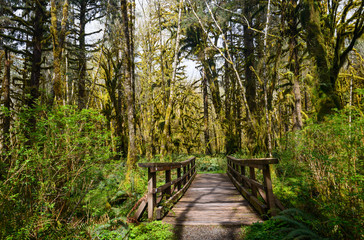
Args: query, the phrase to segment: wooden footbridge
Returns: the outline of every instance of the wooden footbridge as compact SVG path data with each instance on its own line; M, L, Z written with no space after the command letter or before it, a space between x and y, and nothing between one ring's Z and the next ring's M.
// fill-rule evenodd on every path
M263 159L237 159L227 155L227 174L196 174L195 156L183 162L165 163L139 163L139 166L148 170L148 192L146 196L139 201L140 204L134 215L134 220L139 220L146 209L148 210L148 218L151 220L156 219L176 225L249 225L260 220L269 215L275 215L277 209L283 210L283 206L273 194L270 170L270 164L277 164L278 160L273 158ZM157 187L157 182L165 183ZM157 172L165 172L162 175ZM260 174L257 170L261 170Z

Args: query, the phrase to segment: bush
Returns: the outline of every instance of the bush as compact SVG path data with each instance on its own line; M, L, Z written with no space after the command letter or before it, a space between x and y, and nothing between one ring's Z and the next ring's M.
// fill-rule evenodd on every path
M77 219L84 196L92 187L99 174L99 170L103 163L107 163L112 157L110 149L110 134L105 128L105 119L97 111L91 110L78 111L75 107L67 106L58 108L46 113L40 106L37 110L37 126L28 140L24 134L25 131L21 131L22 127L26 126L23 119L28 119L29 116L18 119L12 133L12 149L10 153L10 164L6 166L6 178L0 182L0 238L2 239L6 236L13 239L46 238L57 233L63 236L67 235L67 231L81 230L68 223L74 219ZM36 114L24 110L22 115Z
M363 169L364 143L364 119L363 114L353 109L346 109L330 117L321 123L310 123L301 131L290 135L286 143L281 145L287 147L277 153L281 160L276 169L277 177L274 181L277 187L279 197L286 198L286 202L290 202L297 207L314 214L321 222L321 232L328 237L338 239L359 239L363 234L363 227L364 201L363 186L364 174ZM348 123L349 115L353 121Z
M226 161L226 157L222 155L212 156L206 155L202 155L204 156L199 156L196 161L196 165L198 173L199 172L209 172L222 173L226 172L226 166L227 162Z
M166 240L173 239L174 234L173 234L171 225L157 221L156 221L149 223L141 224L138 226L133 226L130 233L129 238L129 239L142 240Z
M297 239L314 240L318 240L322 239L313 229L317 222L313 220L310 216L297 209L288 209L281 212L279 215L264 222L260 223L259 222L252 225L243 229L244 239L247 240L292 240Z

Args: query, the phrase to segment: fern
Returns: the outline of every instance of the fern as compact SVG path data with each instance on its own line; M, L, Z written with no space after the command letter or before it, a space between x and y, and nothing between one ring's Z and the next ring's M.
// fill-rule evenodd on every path
M262 223L256 223L249 227L246 231L247 233L245 237L246 240L269 240L273 239L296 240L301 239L324 240L317 233L312 230L313 223L316 223L309 215L297 209L288 209L283 211L277 216L266 221Z
M312 223L311 217L309 215L298 209L291 208L283 211L277 216L272 219L274 219L283 222L285 226L280 229L281 232L286 232L287 234L285 238L283 239L318 239L316 240L323 239L319 235L312 230L309 226L305 224L305 222Z

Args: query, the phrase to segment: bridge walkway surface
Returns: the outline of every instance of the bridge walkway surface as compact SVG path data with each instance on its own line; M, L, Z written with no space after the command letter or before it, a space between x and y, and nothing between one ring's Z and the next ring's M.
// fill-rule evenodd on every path
M260 217L253 209L248 202L241 195L236 189L226 174L197 174L194 180L189 188L182 198L177 202L168 214L164 217L162 221L168 223L178 226L206 225L211 226L217 225L224 226L233 226L250 225L255 222L262 221Z

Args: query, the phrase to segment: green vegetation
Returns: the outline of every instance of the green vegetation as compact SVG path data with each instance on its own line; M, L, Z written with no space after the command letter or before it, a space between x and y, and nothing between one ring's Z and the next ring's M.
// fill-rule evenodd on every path
M157 222L153 222L132 227L130 232L129 239L142 240L166 240L173 239L173 237L172 226L161 222L155 221Z
M247 239L285 239L292 239L299 238L301 234L303 239L320 239L314 235L310 235L310 231L330 239L360 239L364 234L363 230L364 222L362 217L364 213L364 202L363 187L364 175L363 168L364 142L364 127L363 114L355 109L346 109L326 118L325 122L320 123L306 122L307 126L303 130L291 134L282 140L280 148L275 153L280 160L279 164L274 167L274 192L286 207L293 207L300 209L306 213L296 210L285 211L279 216L263 223L258 223L249 228L243 230L247 232ZM297 222L290 222L287 218L287 214L292 218ZM290 232L288 233L287 223L289 223ZM312 216L304 218L308 214ZM302 235L307 233L306 238ZM347 123L351 119L350 125Z
M245 228L246 239L295 238L360 239L364 238L364 42L364 0L233 0L225 1L185 0L50 0L0 0L0 239L120 239L167 238L171 237L169 227L157 222L134 225L128 215L146 192L147 172L137 166L137 162L167 162L182 161L197 155L196 168L199 173L226 173L226 155L230 154L238 158L277 157L281 162L272 168L274 192L289 210L270 220ZM162 185L165 177L162 173L157 176L157 186ZM257 179L262 181L262 175L257 173Z
M196 164L198 174L199 173L226 173L226 168L227 168L225 155L221 154L217 154L212 156L210 155L196 155L197 159Z
M76 222L84 215L80 208L87 192L94 187L93 183L98 181L101 173L101 166L112 159L110 133L103 129L105 118L92 110L79 111L73 107L58 107L50 112L42 108L36 109L39 113L36 130L31 135L32 143L28 141L21 130L26 126L22 117L30 113L26 110L23 111L21 117L15 124L12 134L17 137L13 142L12 149L7 156L7 161L12 163L9 166L5 165L8 170L1 180L0 191L1 200L0 207L2 213L0 217L0 238L11 237L15 239L40 238L63 231L76 231L79 226L69 225L69 221Z
M249 227L243 228L243 235L245 240L283 240L304 239L319 240L323 239L313 229L317 228L318 222L311 219L304 213L296 209L288 209L283 211L277 216L262 223L256 223Z

